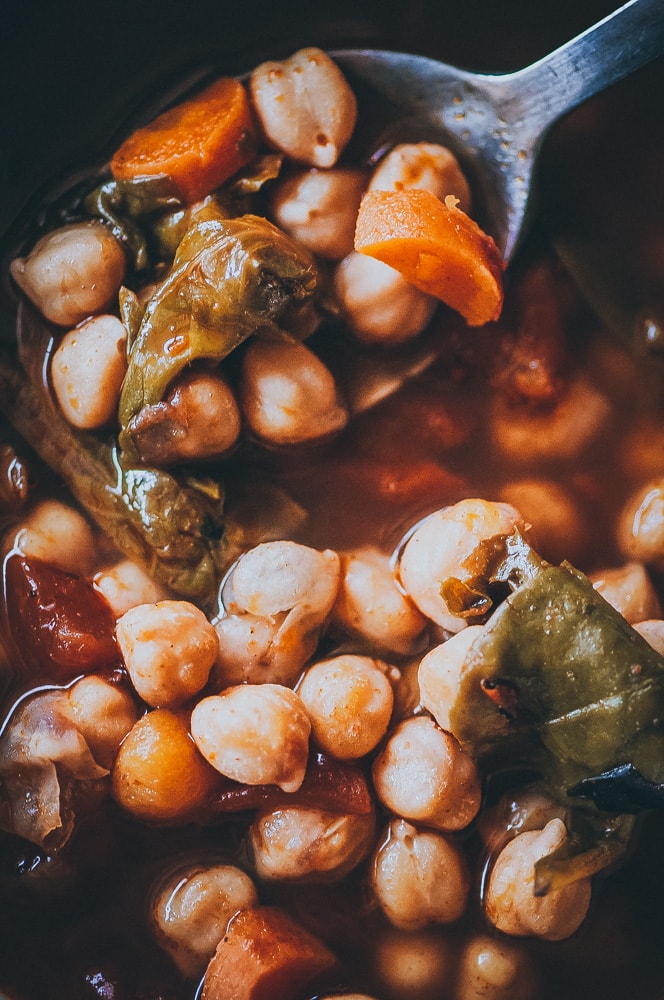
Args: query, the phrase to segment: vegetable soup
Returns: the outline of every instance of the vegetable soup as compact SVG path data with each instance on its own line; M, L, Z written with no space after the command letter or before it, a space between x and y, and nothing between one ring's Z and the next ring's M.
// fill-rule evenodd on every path
M255 67L244 82L220 76L126 137L103 170L91 169L48 203L9 265L15 348L0 356L0 408L5 415L0 484L4 577L0 752L0 988L13 1000L108 997L120 1000L544 1000L660 998L663 869L659 860L664 792L664 403L661 368L611 336L538 229L506 272L460 160L431 136L382 136L338 65L317 47Z

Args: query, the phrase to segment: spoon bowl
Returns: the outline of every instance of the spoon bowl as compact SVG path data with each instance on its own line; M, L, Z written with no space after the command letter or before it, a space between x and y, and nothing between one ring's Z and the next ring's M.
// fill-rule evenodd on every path
M631 0L616 11L537 62L515 72L497 75L472 73L426 57L381 50L342 50L331 53L352 81L386 104L393 135L423 132L453 148L468 171L479 198L482 221L500 249L505 263L509 263L526 229L533 202L532 192L537 156L546 133L557 120L578 105L664 53L664 3L660 0Z

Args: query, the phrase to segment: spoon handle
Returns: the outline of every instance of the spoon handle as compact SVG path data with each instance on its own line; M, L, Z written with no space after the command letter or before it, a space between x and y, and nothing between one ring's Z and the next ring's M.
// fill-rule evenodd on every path
M512 96L513 110L519 105L522 119L527 119L532 136L538 136L567 111L653 60L664 52L664 0L631 0L578 36L530 66L501 78L506 91Z

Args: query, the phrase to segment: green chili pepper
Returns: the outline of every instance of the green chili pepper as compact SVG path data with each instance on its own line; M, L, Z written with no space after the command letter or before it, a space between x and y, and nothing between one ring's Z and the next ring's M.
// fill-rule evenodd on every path
M201 359L220 362L253 333L301 338L311 332L314 324L313 296L317 286L317 273L311 257L280 230L261 217L248 215L233 219L212 218L193 224L180 244L171 272L148 302L130 350L128 370L119 404L120 440L122 451L134 454L130 423L143 407L161 402L170 383L185 367Z

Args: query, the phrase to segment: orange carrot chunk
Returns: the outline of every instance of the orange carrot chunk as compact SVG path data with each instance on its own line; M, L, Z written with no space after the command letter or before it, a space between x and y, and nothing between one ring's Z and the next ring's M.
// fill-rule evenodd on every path
M355 234L355 249L398 270L407 281L419 289L438 298L460 313L470 326L479 326L499 317L503 304L502 261L494 241L468 216L456 206L456 199L450 195L443 202L429 191L420 189L407 189L398 191L371 190L364 195L359 209Z
M202 1000L277 1000L295 997L319 977L335 968L337 959L320 941L277 907L258 906L239 911L232 919L207 968L202 993Z
M220 78L196 96L170 109L128 137L111 159L111 172L116 179L129 179L160 174L169 176L175 183L184 201L189 204L201 199L218 187L252 158L256 149L255 130L249 98L243 85L235 78Z

